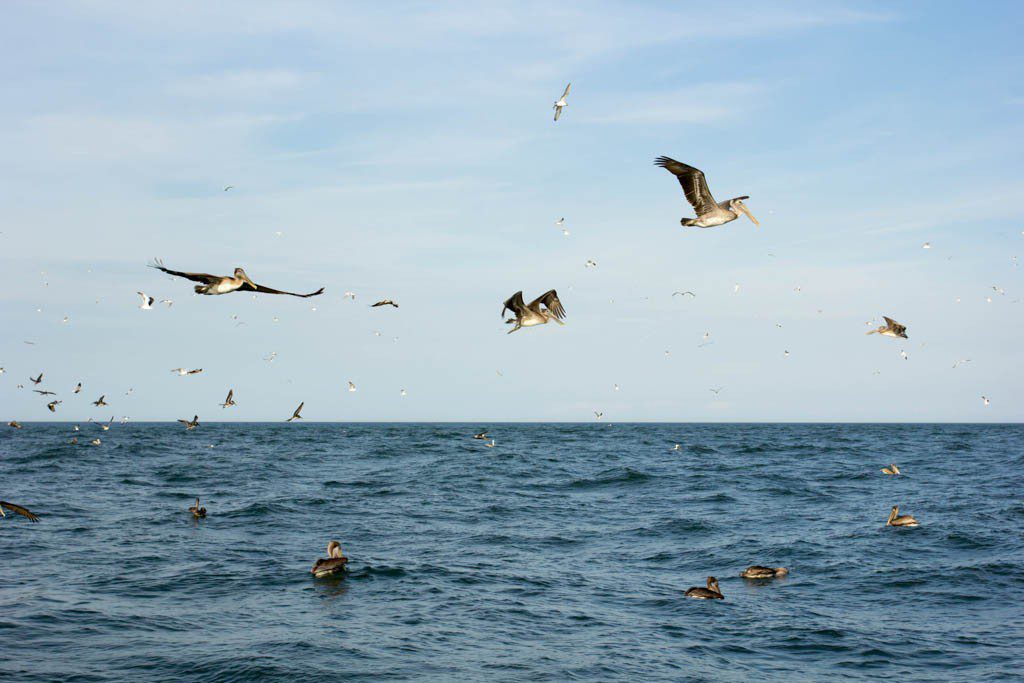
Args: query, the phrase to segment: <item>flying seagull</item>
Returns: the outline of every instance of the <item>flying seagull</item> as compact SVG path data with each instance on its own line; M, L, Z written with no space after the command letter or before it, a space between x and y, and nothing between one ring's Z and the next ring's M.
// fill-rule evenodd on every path
M692 227L707 228L719 226L739 218L741 213L747 216L756 225L760 224L742 201L750 196L741 196L718 203L714 199L709 189L703 172L698 169L662 155L655 160L655 165L662 167L676 176L683 190L687 200L693 207L697 214L697 219L685 218L680 220L682 227Z
M105 395L101 395L101 396L98 400L91 403L95 406L100 407L108 405L105 401Z
M348 391L351 392L356 392L357 389L355 384L351 381L348 381Z
M554 115L554 121L558 120L564 107L569 106L566 99L571 89L571 82L567 84L567 85L560 99L554 103L553 108L555 112Z
M515 324L508 334L516 331L523 327L527 327L546 324L552 320L561 325L565 325L562 321L566 314L557 294L556 290L552 289L532 301L529 305L525 304L521 291L517 292L505 301L501 312L503 316L506 309L511 311L516 317L505 320L506 324Z
M38 516L34 514L27 509L19 505L18 505L4 501L0 501L0 516L4 517L8 516L4 512L5 508L10 511L25 517L33 522L38 522L39 520Z
M290 422L297 419L302 419L301 412L304 406L304 402L300 402L299 406L295 410L292 416L285 421Z
M313 292L306 294L302 294L278 290L256 284L250 279L242 268L235 268L233 276L222 276L199 273L176 271L165 268L161 260L157 259L149 266L171 275L203 283L194 287L195 293L206 295L220 295L238 291L245 291L278 295L288 295L305 298L320 295L325 291L323 287Z
M389 305L398 309L399 305L392 300L387 299L376 302L370 306L373 307L380 307Z
M883 336L897 337L907 339L906 326L903 325L888 317L882 316L886 324L879 327L866 333L868 335L877 333Z
M184 419L178 419L177 421L185 426L186 430L192 430L198 426L199 426L199 420L196 414L191 421Z
M230 389L228 393L224 403L221 404L221 407L224 408L237 405L233 399L233 389Z
M139 308L143 310L151 310L153 306L152 305L155 301L154 297L149 296L140 291L136 293L141 297L142 302Z

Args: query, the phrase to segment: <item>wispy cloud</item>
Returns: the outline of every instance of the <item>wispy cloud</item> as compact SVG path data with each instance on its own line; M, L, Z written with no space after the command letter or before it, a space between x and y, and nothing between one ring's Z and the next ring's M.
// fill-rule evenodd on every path
M315 85L320 78L315 74L280 68L260 70L235 70L194 76L173 82L168 89L171 94L190 97L231 99L238 98L275 97L284 92Z
M757 98L767 90L764 86L756 83L729 82L703 84L668 92L648 92L618 93L587 103L587 113L581 117L582 122L616 124L652 124L707 123L739 118L748 113L757 106Z

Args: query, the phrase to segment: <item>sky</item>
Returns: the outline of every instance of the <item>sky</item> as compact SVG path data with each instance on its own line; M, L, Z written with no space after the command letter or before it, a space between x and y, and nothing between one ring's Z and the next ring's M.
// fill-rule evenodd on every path
M84 0L59 3L8 2L0 35L0 368L0 417L22 421L108 419L284 420L301 400L307 421L593 421L597 410L608 421L1020 421L1024 404L1024 266L1024 134L1024 9L1018 3L890 2L723 3L657 2L131 3ZM683 229L678 220L693 215L674 177L651 163L660 154L700 167L718 201L743 194L760 227L744 218L714 230ZM239 265L258 283L296 291L327 290L315 299L245 295L193 296L191 283L145 267L158 256L172 269L228 274ZM521 289L528 299L556 288L567 312L566 323L508 332L499 313L503 300ZM908 326L908 340L865 335L885 314ZM39 374L62 402L52 415L27 378ZM550 107L570 81L569 106L556 124ZM137 290L175 303L140 311ZM203 368L202 374L179 378L176 367ZM218 407L231 387L238 406ZM382 297L401 307L369 308ZM90 405L103 393L110 407Z

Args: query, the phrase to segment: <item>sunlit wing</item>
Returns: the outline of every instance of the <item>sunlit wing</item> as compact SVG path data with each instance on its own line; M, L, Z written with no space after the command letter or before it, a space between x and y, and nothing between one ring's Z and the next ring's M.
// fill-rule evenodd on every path
M655 165L662 167L674 174L677 178L689 203L693 206L698 216L714 211L718 208L716 203L709 189L703 172L693 167L662 155L655 160Z
M0 508L5 508L10 511L23 516L33 522L38 522L39 520L38 516L34 514L27 509L19 505L18 505L4 501L0 501Z
M565 318L566 314L564 309L557 295L556 290L552 289L542 295L529 304L529 308L536 310L539 304L544 305L554 316L560 320Z

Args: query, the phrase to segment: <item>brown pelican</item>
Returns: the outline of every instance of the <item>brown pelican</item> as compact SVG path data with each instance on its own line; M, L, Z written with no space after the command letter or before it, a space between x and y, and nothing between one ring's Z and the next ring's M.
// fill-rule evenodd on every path
M568 104L566 99L571 89L571 82L567 84L567 85L561 97L554 103L553 108L555 112L554 115L554 121L558 121L562 111Z
M37 393L44 396L49 395L56 395L56 392L54 392L46 390L39 390L37 389L32 392Z
M317 578L340 574L345 572L348 558L344 556L339 542L333 540L327 546L328 558L319 558L311 569L311 573Z
M47 404L47 408L51 411L49 412L55 413L56 411L56 406L61 404L63 402L59 400L55 400Z
M203 283L194 287L195 293L207 295L219 295L239 291L248 291L260 293L280 295L288 295L305 298L320 295L325 291L322 287L316 291L306 294L293 293L270 288L254 283L241 267L235 268L233 276L221 276L199 273L176 271L165 268L161 260L157 259L150 266L168 274Z
M741 577L747 579L764 579L782 577L788 575L788 569L781 567L774 568L756 565L749 567L741 573Z
M882 316L886 324L879 327L866 333L868 335L877 333L883 336L897 337L907 339L906 326L899 323L888 317Z
M748 196L738 197L721 202L716 202L709 189L703 172L693 167L662 155L655 160L655 165L665 168L676 176L683 190L687 200L698 214L696 219L685 218L681 219L681 225L685 227L709 228L719 226L739 218L741 213L747 216L756 226L760 224L743 202Z
M93 405L99 407L105 406L109 405L105 402L105 395L101 395L101 396L98 400L93 402Z
M171 370L171 372L181 376L193 375L202 373L203 369L202 368L187 370L189 369L179 367Z
M692 587L686 590L684 596L700 599L725 599L720 591L717 579L710 575L707 579L707 587Z
M35 378L29 377L30 381L34 383L35 385L39 385L41 382L44 376L42 372L38 375L39 376Z
M373 307L380 307L389 305L398 309L399 305L392 300L387 299L376 302L370 306Z
M191 421L183 419L178 419L177 421L185 426L186 430L192 430L198 426L199 426L199 420L196 414Z
M302 419L302 416L300 414L304 406L304 402L300 402L299 406L295 410L292 416L285 421L290 422L297 419Z
M486 432L482 432L477 434L472 438L479 440L485 440L489 438L487 433Z
M890 466L882 468L881 471L883 474L890 475L900 475L901 473L898 467L894 464L890 464Z
M39 518L27 509L19 505L18 505L4 501L0 501L0 516L6 517L6 513L4 513L4 508L10 511L23 516L33 522L38 522Z
M190 507L189 510L195 518L206 518L206 507L200 507L200 503L199 498L196 498L195 505Z
M918 522L912 515L905 515L899 516L899 509L898 505L894 505L886 522L886 526L908 527L915 527L920 526Z
M521 290L505 301L501 312L502 316L506 309L511 311L516 317L505 320L506 324L515 324L508 334L516 331L523 327L527 327L546 324L552 320L560 325L564 325L561 320L566 314L557 294L556 290L552 289L532 301L529 305L525 304Z
M16 421L12 420L7 423L9 427L17 429L21 429L22 425Z
M233 399L233 389L230 389L228 393L224 403L221 404L222 408L230 406L235 406L236 404Z

